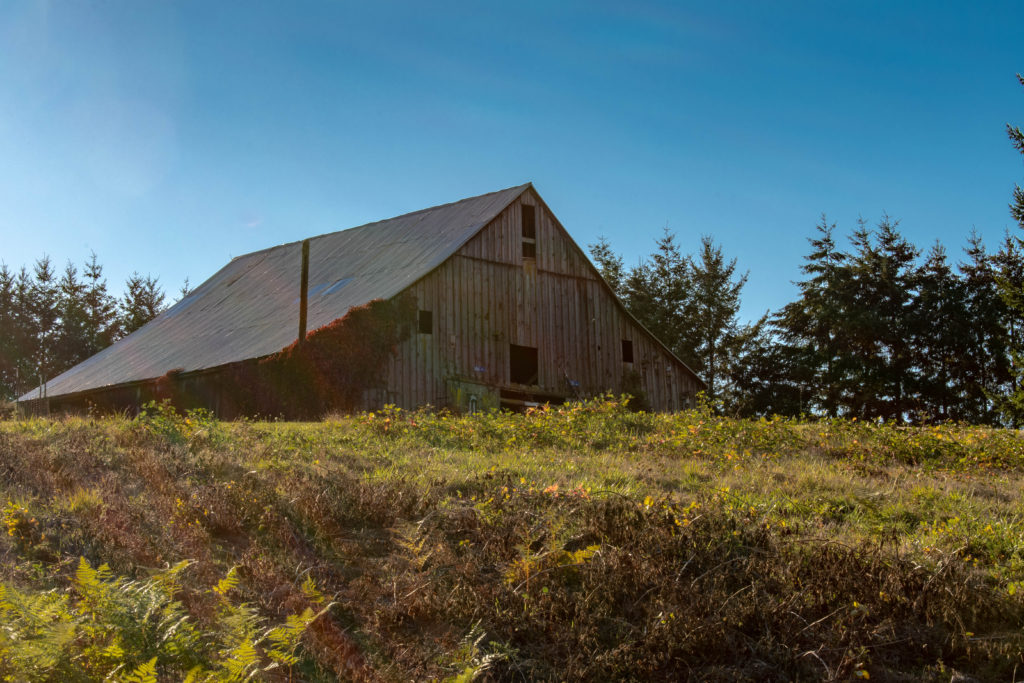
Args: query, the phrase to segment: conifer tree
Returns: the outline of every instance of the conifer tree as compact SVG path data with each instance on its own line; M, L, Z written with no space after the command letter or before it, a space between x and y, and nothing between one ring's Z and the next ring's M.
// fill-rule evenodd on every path
M158 283L158 279L150 276L143 277L135 272L126 281L125 292L120 304L120 331L123 336L130 334L143 326L162 312L165 295Z
M875 233L862 220L850 238L854 249L848 258L851 287L843 307L843 335L850 344L850 355L844 385L848 412L856 416L902 421L912 406L909 394L912 388L912 356L909 344L909 322L908 309L913 296L913 266L919 251L899 234L896 222L883 215Z
M973 230L965 249L966 261L962 261L958 267L963 288L964 314L969 322L963 329L963 347L958 365L961 379L964 405L963 420L974 423L998 424L997 406L1010 381L1010 365L1008 325L1012 324L1010 312L1001 296L997 282L997 268L1011 278L1012 263L1021 261L1012 253L1017 247L1007 235L1003 250L997 255L989 255L980 237Z
M715 396L719 384L728 385L735 378L742 383L748 375L737 367L741 354L765 328L764 320L749 326L740 325L738 317L740 293L746 281L746 275L736 276L736 260L727 261L710 237L702 237L700 253L696 257L683 254L677 244L675 235L666 228L649 258L628 269L603 238L590 247L591 256L598 268L634 317L707 382L709 395Z
M53 376L53 372L57 363L56 353L59 336L58 323L60 319L60 290L49 256L45 256L35 262L29 293L30 331L34 343L28 355L28 375L36 380L32 384L40 384Z
M1024 316L1024 283L1017 280L1020 251L1024 241L1018 237L1014 239L1016 252L1007 251L1005 262L1000 265L998 280L1001 295L1008 309L1009 318L1008 325L1011 362L1009 388L999 401L999 410L1014 427L1024 423L1024 346L1019 338L1020 321ZM1021 229L1024 229L1024 191L1018 184L1013 191L1013 200L1009 205L1011 215ZM1024 155L1024 133L1017 127L1007 124L1007 132L1013 146L1020 154ZM1016 78L1024 85L1024 78L1019 73Z
M717 398L720 383L727 375L743 349L744 343L758 334L764 324L763 320L746 329L739 322L740 294L747 280L748 274L736 275L736 259L726 261L720 246L715 245L711 237L706 235L702 238L699 256L689 258L691 280L689 291L690 303L685 320L678 321L684 330L692 330L692 345L696 368L708 384L708 395Z
M602 277L620 299L623 298L623 282L625 275L624 263L622 257L614 253L610 244L604 236L600 236L597 243L588 245L589 252L592 260L597 267Z
M1024 190L1016 184L1013 195L1013 200L1010 205L1010 209L1011 215L1021 228L1024 229ZM1020 154L1024 155L1024 135L1019 126L1012 126L1007 123L1007 132L1013 146ZM1017 74L1017 77L1021 84L1024 85L1024 76Z
M781 341L790 347L786 355L792 381L798 385L798 412L818 410L831 417L838 416L843 366L840 356L841 332L843 317L841 295L844 284L846 255L838 249L834 236L836 225L823 216L816 227L817 236L808 239L812 252L806 256L800 271L808 278L796 283L801 295L797 300L784 306L775 317L774 324L779 331Z
M10 399L16 397L17 359L20 351L17 336L17 325L15 291L15 277L6 264L0 262L0 399Z
M53 362L49 377L54 377L87 357L85 353L87 333L87 314L83 302L86 287L79 281L77 268L68 261L63 275L58 283L58 310L59 318L56 337Z
M84 304L87 322L86 327L84 355L86 359L113 343L118 333L117 300L108 293L106 280L102 277L103 267L98 263L96 253L92 252L84 270L85 281Z
M15 394L19 395L25 390L38 384L38 367L34 364L33 353L37 346L35 325L33 315L33 282L26 267L22 266L14 280L13 297L13 326L12 341L14 349L14 378Z
M944 247L937 242L930 250L916 276L917 295L913 303L909 325L909 337L914 368L913 389L916 418L920 420L963 420L968 411L965 373L963 362L968 351L965 344L970 324L966 307L967 300L964 283L952 272Z

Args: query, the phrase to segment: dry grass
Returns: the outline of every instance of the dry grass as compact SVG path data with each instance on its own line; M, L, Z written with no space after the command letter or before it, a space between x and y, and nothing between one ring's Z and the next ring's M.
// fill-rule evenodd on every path
M736 421L697 411L674 416L637 414L609 401L525 415L452 416L391 411L305 424L223 422L159 411L140 419L0 421L0 503L7 503L0 579L36 590L63 586L80 556L135 577L183 559L195 560L179 599L200 621L214 609L207 589L238 565L241 596L273 621L303 608L301 584L308 575L339 605L307 634L303 678L401 680L477 675L497 680L631 679L692 680L949 680L951 668L992 680L1011 680L1021 662L1024 582L1024 450L1017 433L957 426L912 429L845 422Z

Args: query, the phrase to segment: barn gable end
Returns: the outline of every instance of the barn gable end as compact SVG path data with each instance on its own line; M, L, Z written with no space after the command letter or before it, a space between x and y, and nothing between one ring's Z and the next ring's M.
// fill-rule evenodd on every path
M531 186L438 268L407 289L431 323L429 329L418 330L399 346L388 373L386 400L406 408L426 404L464 409L587 396L607 391L642 393L652 408L671 411L688 406L704 384L627 313L579 248ZM529 377L531 355L536 353L536 378ZM533 229L524 229L524 214L533 214Z

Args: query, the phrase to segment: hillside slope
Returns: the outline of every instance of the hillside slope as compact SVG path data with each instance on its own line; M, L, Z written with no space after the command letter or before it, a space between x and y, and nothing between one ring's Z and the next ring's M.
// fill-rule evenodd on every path
M212 679L236 665L267 679L416 680L476 675L498 680L847 680L949 680L954 670L984 679L1009 680L1024 667L1024 501L1024 443L1015 432L955 426L905 428L845 422L738 421L699 410L671 416L631 412L608 400L518 415L451 416L390 411L314 423L221 423L197 413L184 418L158 408L136 421L118 418L0 421L0 504L4 505L0 557L0 676L88 678L150 666L170 681L191 670ZM287 631L303 641L297 650L282 639ZM193 635L169 637L170 624Z

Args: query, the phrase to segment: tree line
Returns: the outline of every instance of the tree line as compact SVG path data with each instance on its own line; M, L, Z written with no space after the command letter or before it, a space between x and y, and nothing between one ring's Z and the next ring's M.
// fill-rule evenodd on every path
M884 215L874 228L861 221L840 247L836 225L823 217L810 240L796 299L753 323L741 324L738 313L746 275L737 272L736 260L727 260L710 237L703 237L697 255L682 255L673 233L667 232L657 241L654 253L629 269L604 239L591 246L592 259L630 312L708 383L708 395L730 413L739 415L802 414L916 421L952 420L994 424L1018 420L1014 401L1020 382L1014 366L1016 355L1024 356L1024 253L1019 240L1008 235L993 254L975 233L970 236L962 259L954 264L938 242L924 252L899 233L897 222Z
M40 385L44 378L51 379L137 329L160 313L164 309L165 294L156 278L133 273L126 281L123 294L117 298L109 292L102 268L94 252L81 271L69 261L59 273L48 256L38 259L31 269L23 267L16 271L0 262L0 398L12 399Z
M969 237L962 256L954 264L940 242L922 250L899 233L898 222L884 215L874 227L861 220L840 244L836 225L823 216L808 244L796 300L748 325L739 321L740 294L747 278L708 236L703 237L697 255L682 255L673 234L666 230L650 256L629 269L604 238L589 246L594 263L630 312L708 382L708 395L726 411L737 415L798 414L923 422L949 420L1018 426L1024 422L1024 240L1008 234L993 253L974 232ZM1024 191L1017 185L1010 206L1011 217L1024 229ZM1024 155L1024 132L1007 124L1007 132L1015 150Z

